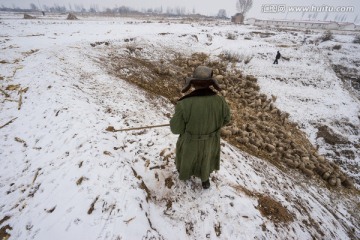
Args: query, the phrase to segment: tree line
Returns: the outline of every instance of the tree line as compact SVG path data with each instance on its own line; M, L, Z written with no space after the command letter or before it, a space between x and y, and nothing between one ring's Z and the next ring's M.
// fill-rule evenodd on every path
M30 3L29 8L22 8L18 7L14 4L12 4L12 7L6 7L1 4L0 11L25 12L34 12L41 11L39 12L62 13L70 12L87 13L99 13L103 12L108 13L115 13L124 14L135 13L158 14L163 14L179 16L184 15L196 14L195 7L191 11L187 11L185 7L169 7L165 8L161 7L153 8L144 8L139 11L126 6L117 7L111 8L101 8L96 4L91 5L87 8L82 4L73 4L63 5L55 4L51 6L45 4L43 5L38 5L34 3ZM245 14L252 6L252 0L235 0L236 10L240 13ZM217 16L219 18L228 18L227 14L225 9L219 9Z
M110 13L129 14L133 13L156 14L164 14L178 16L193 14L197 14L196 13L195 7L191 12L187 11L185 7L169 7L165 8L161 7L153 8L143 8L139 11L126 6L117 7L111 8L101 8L97 5L91 5L87 8L80 4L68 4L67 6L55 4L51 6L43 5L39 6L31 2L29 8L22 8L18 7L13 4L12 7L6 7L1 4L0 11L23 12L38 12L61 13L73 12L78 13ZM226 12L223 8L219 12L219 16L223 17L226 16Z

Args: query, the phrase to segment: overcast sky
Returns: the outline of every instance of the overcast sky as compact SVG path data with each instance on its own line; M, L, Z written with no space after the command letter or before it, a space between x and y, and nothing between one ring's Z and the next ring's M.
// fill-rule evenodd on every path
M228 16L230 16L236 13L236 0L74 0L70 1L66 0L0 0L0 6L11 7L15 6L23 8L29 8L31 2L39 6L44 6L42 5L52 6L56 4L60 6L64 6L69 9L70 4L72 7L76 4L81 4L87 9L91 6L97 5L99 9L127 6L140 11L143 9L162 7L164 12L168 6L174 8L176 7L185 8L187 13L191 13L195 8L195 12L207 15L216 15L220 9L225 9ZM289 11L289 7L294 6L326 6L330 7L343 6L349 6L353 7L353 11L349 12L329 12L328 16L326 20L335 20L335 17L344 21L360 23L360 16L356 17L360 14L360 0L277 0L253 0L253 7L246 16L265 19L279 18L277 19L298 19L302 18L304 20L312 19L315 12L308 12L304 13L300 12L294 13ZM272 4L281 5L286 7L285 10L280 13L266 13L263 11L264 7ZM324 11L319 11L316 18L318 20L322 20L325 18L326 12Z

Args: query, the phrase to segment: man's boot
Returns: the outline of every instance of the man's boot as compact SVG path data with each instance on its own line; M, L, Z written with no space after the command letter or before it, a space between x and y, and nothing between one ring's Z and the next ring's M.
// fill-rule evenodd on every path
M210 186L210 181L208 180L204 182L202 182L202 185L203 189L208 189Z

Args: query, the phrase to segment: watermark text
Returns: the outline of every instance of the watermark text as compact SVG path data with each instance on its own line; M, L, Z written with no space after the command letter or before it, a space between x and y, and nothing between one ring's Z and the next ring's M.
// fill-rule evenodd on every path
M334 6L324 5L318 6L314 5L308 6L288 6L284 4L266 4L262 5L261 10L264 13L275 13L296 12L354 12L355 8L354 6Z

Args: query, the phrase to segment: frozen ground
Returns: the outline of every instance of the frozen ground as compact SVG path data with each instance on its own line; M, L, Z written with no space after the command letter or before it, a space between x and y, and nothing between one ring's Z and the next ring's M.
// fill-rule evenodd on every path
M322 48L325 43L300 45L306 33L279 32L264 38L258 32L271 32L276 30L260 30L251 27L199 22L187 23L152 20L90 18L77 21L54 19L23 20L0 15L0 59L1 107L0 126L8 124L0 129L0 159L2 167L0 178L0 221L1 233L7 232L11 239L232 239L360 239L359 216L359 195L342 189L328 189L313 179L306 179L297 173L284 173L267 162L248 155L223 142L221 171L213 174L210 191L202 191L198 178L184 183L178 180L174 164L174 148L177 137L166 127L142 131L110 133L104 130L110 125L120 128L167 123L174 109L170 102L160 97L151 98L140 89L109 75L88 56L101 55L103 46L91 47L91 42L106 41L113 46L121 46L125 39L135 38L139 45L159 45L187 51L201 51L216 55L226 50L252 57L250 63L238 63L240 69L258 77L264 93L277 96L277 106L290 114L290 118L301 126L314 144L324 153L345 149L353 151L354 159L343 159L359 169L358 132L331 123L341 121L359 128L359 101L346 90L331 68ZM328 125L348 140L351 144L335 146L335 150L316 136L317 124ZM291 60L272 65L273 57L278 49ZM351 43L351 36L337 36L347 48L360 48ZM197 35L198 41L180 36L184 34ZM236 40L227 39L227 33L236 33ZM358 171L348 171L355 179L359 178ZM312 33L309 37L316 40L320 33Z

